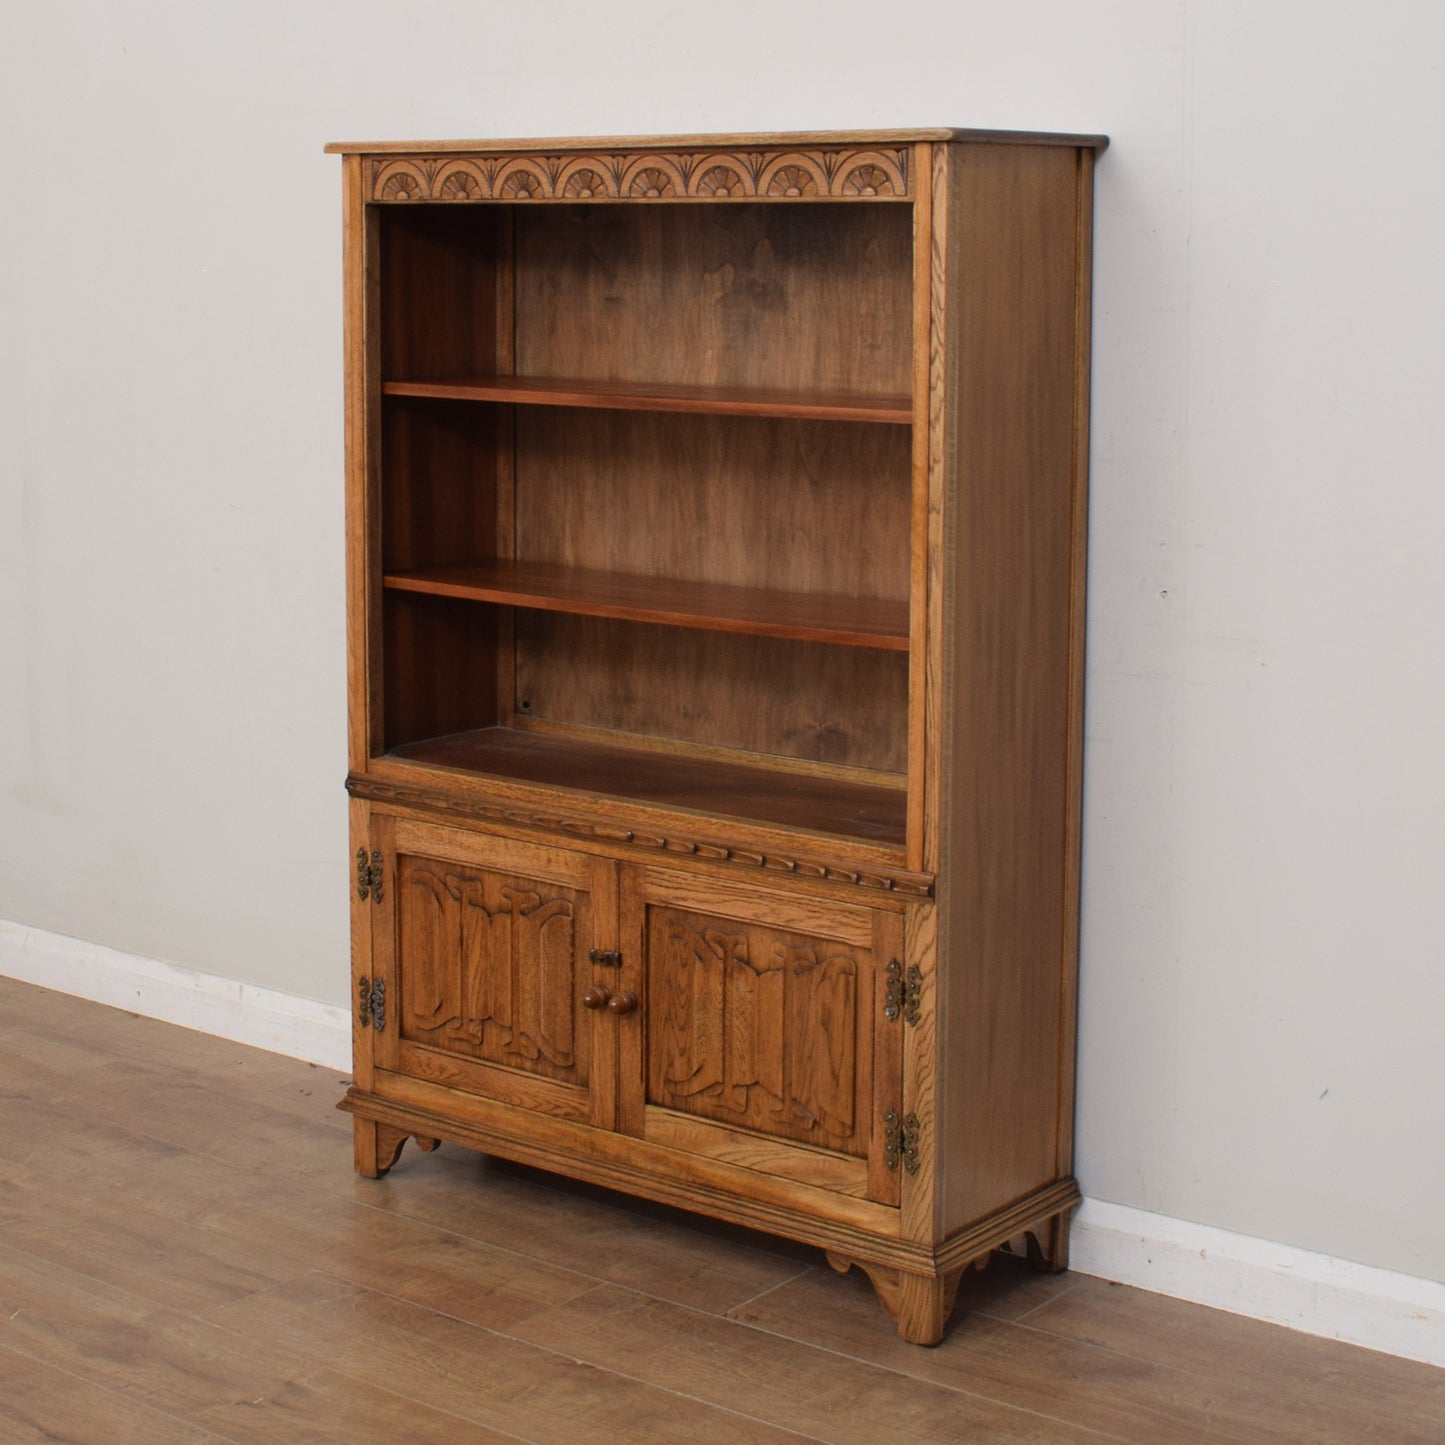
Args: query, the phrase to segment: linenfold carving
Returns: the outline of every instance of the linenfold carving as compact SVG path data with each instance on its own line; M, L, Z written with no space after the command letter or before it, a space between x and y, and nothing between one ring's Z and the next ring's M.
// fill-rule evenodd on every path
M907 149L865 150L822 148L816 150L721 153L658 152L561 156L534 155L457 157L374 157L369 164L369 200L382 203L503 201L730 200L746 198L876 200L909 197Z
M404 861L400 924L408 943L409 970L404 1002L403 1032L408 1036L506 1064L551 1073L572 1070L576 1064L573 1001L577 957L577 896L569 890L496 874L410 858Z
M649 926L650 992L648 1039L651 1068L650 1101L734 1125L856 1154L864 1152L857 1119L858 960L844 945L764 926L711 918L674 909L655 909Z

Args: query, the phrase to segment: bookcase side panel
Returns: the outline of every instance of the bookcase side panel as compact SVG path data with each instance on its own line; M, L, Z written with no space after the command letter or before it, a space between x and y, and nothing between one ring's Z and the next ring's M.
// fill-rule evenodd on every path
M942 450L942 555L931 584L948 597L942 645L938 816L940 935L942 1229L952 1232L1068 1174L1073 1094L1073 995L1077 941L1077 684L1082 652L1083 419L1079 368L1086 364L1087 228L1080 175L1093 156L1065 149L965 144L950 148L946 210L944 333L937 361L946 373L948 434Z

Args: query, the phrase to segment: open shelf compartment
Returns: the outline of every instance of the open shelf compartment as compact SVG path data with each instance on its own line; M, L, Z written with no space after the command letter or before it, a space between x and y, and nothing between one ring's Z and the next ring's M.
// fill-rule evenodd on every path
M726 205L664 207L500 206L380 208L377 225L376 477L381 519L374 565L380 719L372 756L840 837L891 849L904 845L909 691L913 415L911 218L908 207Z
M720 760L673 755L645 748L610 745L498 725L402 745L392 749L391 758L528 783L541 783L658 806L901 847L905 824L905 793L901 779L896 787Z

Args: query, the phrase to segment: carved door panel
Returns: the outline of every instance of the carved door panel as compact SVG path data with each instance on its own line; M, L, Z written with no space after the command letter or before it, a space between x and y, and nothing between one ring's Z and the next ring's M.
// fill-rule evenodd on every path
M606 967L591 960L598 949L611 949L615 928L616 865L592 856L391 818L380 832L384 856L391 861L391 927L375 931L376 976L385 979L388 1021L373 1045L378 1067L570 1119L611 1126L614 1110L615 1032L598 1028L596 1015L582 1003L589 987L613 982Z
M620 1127L658 1142L887 1204L898 1201L898 1179L885 1157L885 1114L901 1104L901 1026L883 1015L887 965L901 956L902 914L648 869L628 869L624 875L621 907L623 950L643 959L640 1027L622 1041Z

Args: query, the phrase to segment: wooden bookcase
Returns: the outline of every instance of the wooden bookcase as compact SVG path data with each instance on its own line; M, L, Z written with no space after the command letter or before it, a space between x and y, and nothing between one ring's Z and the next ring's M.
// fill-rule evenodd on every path
M409 1138L462 1144L821 1245L836 1268L864 1268L906 1340L939 1339L962 1271L1010 1240L1063 1269L1069 1217L1077 924L1092 165L1103 138L931 130L908 132L338 146L344 167L355 1084L347 1095L361 1173L384 1174Z

